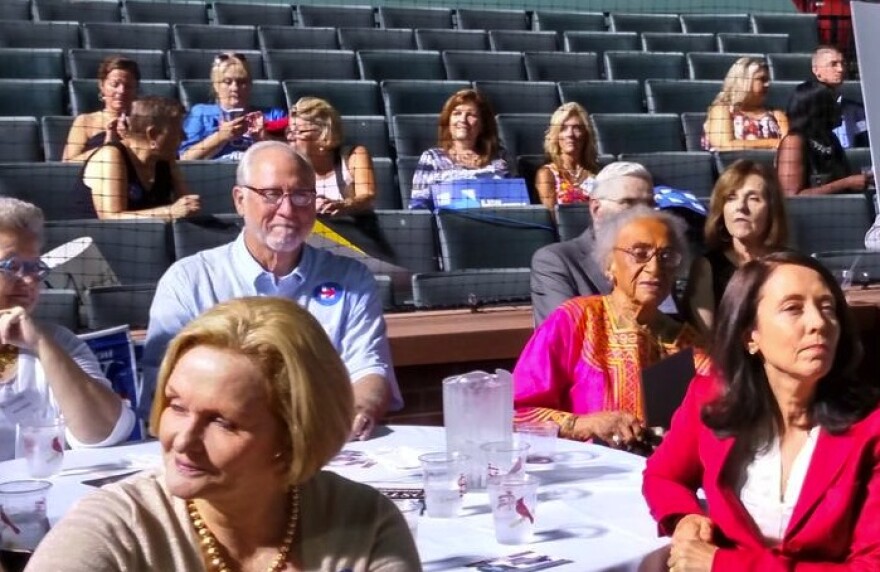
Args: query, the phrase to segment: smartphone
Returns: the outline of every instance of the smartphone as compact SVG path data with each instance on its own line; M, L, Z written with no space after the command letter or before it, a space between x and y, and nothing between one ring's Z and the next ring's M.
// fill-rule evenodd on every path
M222 114L224 121L230 121L241 117L245 114L245 110L242 108L233 108L231 109L222 110Z

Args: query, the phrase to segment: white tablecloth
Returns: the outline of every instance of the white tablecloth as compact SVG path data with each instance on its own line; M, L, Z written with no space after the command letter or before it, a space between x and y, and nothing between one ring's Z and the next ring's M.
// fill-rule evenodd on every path
M649 515L640 491L644 460L640 457L598 446L558 440L556 462L552 465L527 465L527 470L541 479L536 517L536 542L522 547L500 545L495 541L491 513L485 491L465 494L463 516L454 519L420 518L416 543L426 572L469 570L463 566L478 560L529 550L574 561L552 569L559 572L624 571L643 572L664 569L666 540L657 538L655 524ZM392 426L377 429L379 436L368 441L347 443L345 450L366 452L376 463L368 467L334 465L328 468L359 482L384 486L420 483L418 471L404 468L417 453L445 450L445 437L442 427ZM80 498L94 489L80 481L128 470L157 466L160 461L159 446L155 441L111 448L66 451L62 473L54 478L48 504L49 519L53 524ZM28 478L23 459L0 463L0 480Z

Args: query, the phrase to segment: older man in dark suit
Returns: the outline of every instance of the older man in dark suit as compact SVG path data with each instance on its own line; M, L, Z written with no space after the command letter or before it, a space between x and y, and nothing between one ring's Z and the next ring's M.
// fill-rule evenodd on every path
M593 224L576 238L546 246L536 251L532 259L531 272L531 295L536 326L540 324L549 314L565 301L572 297L608 293L612 288L603 271L593 257L593 227L601 225L604 218L637 205L654 206L653 181L651 175L641 164L629 162L616 162L608 165L597 175L590 197L589 209Z

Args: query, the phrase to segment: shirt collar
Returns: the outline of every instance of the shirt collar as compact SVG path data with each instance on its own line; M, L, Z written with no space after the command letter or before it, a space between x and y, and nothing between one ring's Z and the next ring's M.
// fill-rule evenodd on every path
M256 287L259 282L269 280L276 286L289 283L292 279L297 286L304 283L314 260L314 253L312 247L303 243L303 251L298 265L287 275L277 278L270 272L264 269L248 250L244 238L243 230L232 244L232 254L233 268L250 284Z

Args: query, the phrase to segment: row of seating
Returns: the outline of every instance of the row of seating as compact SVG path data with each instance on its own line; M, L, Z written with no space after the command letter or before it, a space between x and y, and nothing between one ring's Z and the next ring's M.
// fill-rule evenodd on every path
M589 224L589 213L584 205L557 207L555 226L549 212L541 206L490 209L442 210L435 215L425 211L376 210L376 229L386 250L373 254L398 268L408 280L410 287L402 291L387 274L379 277L385 309L478 304L497 301L525 300L529 298L528 269L534 251L560 238L564 240L579 235ZM85 293L89 328L99 328L121 322L144 327L156 282L174 260L201 250L229 242L242 230L238 215L223 215L207 219L180 220L170 223L155 221L110 221L78 220L49 222L46 229L48 249L79 237L90 235L118 279L119 286L97 287ZM860 194L825 197L794 197L785 201L793 235L793 245L807 253L862 249L864 232L874 217L873 198ZM345 228L356 229L354 221L330 225L344 236L352 237ZM354 255L343 247L336 247L341 254ZM377 258L364 259L369 267Z
M381 6L377 9L367 6L320 6L221 2L205 3L159 2L136 0L123 0L121 5L116 1L82 0L71 2L63 0L19 0L5 0L0 7L0 19L24 21L32 18L38 21L110 22L229 25L370 28L412 28L482 30L591 31L689 33L791 33L797 37L797 50L809 51L817 44L817 20L815 14L657 14L623 13L579 12L507 10L467 8L424 8Z
M77 41L73 23L49 28L65 31L57 37L57 42L44 47L70 48L103 49L140 49L159 50L180 49L267 50L290 49L397 50L439 50L450 49L508 51L584 51L583 43L600 39L609 42L612 49L676 52L700 51L780 53L790 52L789 34L719 33L690 34L663 32L618 32L572 31L568 32L508 30L444 30L428 29L314 28L302 29L283 26L216 26L201 24L126 24L87 23L79 25L81 40ZM9 47L16 47L15 37L22 32L20 22L0 22L0 34L6 29L16 29ZM26 24L24 28L41 26L35 24Z

